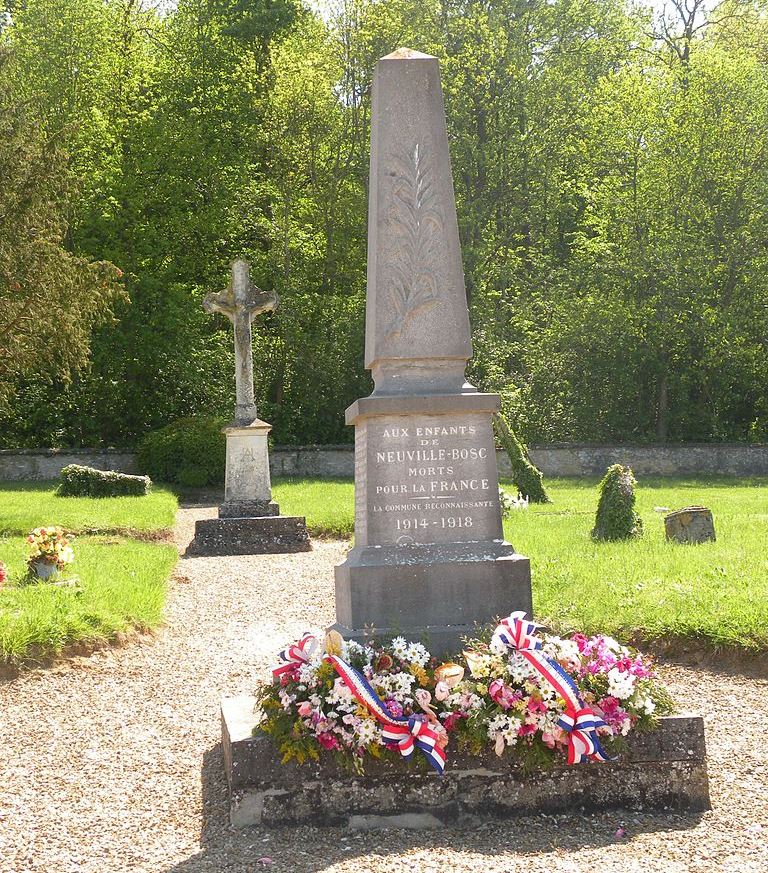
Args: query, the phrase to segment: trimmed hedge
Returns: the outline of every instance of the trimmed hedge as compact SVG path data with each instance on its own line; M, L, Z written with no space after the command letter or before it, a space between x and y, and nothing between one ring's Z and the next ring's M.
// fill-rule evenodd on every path
M86 466L74 465L65 466L61 471L61 481L56 492L59 496L88 497L144 496L149 492L151 485L150 477L132 475L111 471L104 471Z
M509 457L512 471L512 480L516 486L520 495L526 498L532 503L547 503L551 502L543 484L543 474L535 466L529 458L526 446L519 440L510 426L501 414L495 414L493 418L494 429L497 439Z
M147 434L139 443L137 460L141 471L151 476L153 480L178 484L188 487L201 487L223 483L225 474L226 440L222 430L224 422L217 418L205 416L190 416L176 421L159 430Z
M636 482L632 470L619 464L609 467L599 486L600 496L596 516L595 526L592 532L593 540L612 541L634 538L642 535L642 520L634 509L636 496L635 491Z

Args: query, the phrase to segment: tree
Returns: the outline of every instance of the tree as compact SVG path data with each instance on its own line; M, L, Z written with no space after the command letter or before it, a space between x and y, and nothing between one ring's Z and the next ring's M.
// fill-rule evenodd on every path
M34 121L13 86L13 55L7 45L0 44L0 177L3 181L3 197L0 206L0 335L0 405L7 405L20 377L48 382L56 378L68 380L88 363L92 328L110 318L113 305L121 295L118 269L106 261L95 262L71 254L64 245L67 228L66 215L73 192L66 155L59 140Z

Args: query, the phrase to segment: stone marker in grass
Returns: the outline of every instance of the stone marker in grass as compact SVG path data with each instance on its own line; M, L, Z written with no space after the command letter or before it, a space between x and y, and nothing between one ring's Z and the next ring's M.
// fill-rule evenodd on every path
M700 543L716 540L712 510L702 506L690 506L671 513L665 516L665 530L667 539L682 543Z
M249 264L237 259L232 265L231 281L226 291L206 296L204 304L205 311L223 313L233 322L235 344L236 407L234 421L224 429L227 444L226 455L225 500L219 509L219 518L196 521L195 539L190 546L190 553L210 555L278 553L304 551L311 548L304 517L280 517L278 505L272 501L268 451L268 435L272 426L258 418L254 396L251 323L259 313L274 310L279 302L275 292L262 292L251 282Z
M515 610L531 611L530 565L503 537L492 419L500 406L499 395L481 393L465 379L465 366L473 355L438 63L437 58L402 48L378 62L374 76L371 139L365 363L376 383L372 394L347 408L346 422L355 427L355 545L336 573L337 629L347 638L401 634L412 640L426 639L436 654L459 648L461 637L474 631L475 625Z

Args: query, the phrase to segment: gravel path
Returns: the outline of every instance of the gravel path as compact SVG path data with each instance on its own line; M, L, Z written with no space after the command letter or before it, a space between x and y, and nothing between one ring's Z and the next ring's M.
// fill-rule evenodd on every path
M151 871L356 871L569 871L693 873L714 870L764 873L768 868L768 773L765 726L768 722L768 683L734 674L668 665L665 676L683 707L704 712L707 724L713 811L700 816L578 815L521 819L465 831L350 833L339 829L229 830L219 739L218 702L222 694L250 693L258 676L264 676L277 648L312 624L332 622L332 566L342 558L345 544L318 542L312 554L181 560L167 604L167 625L157 638L75 659L0 685L0 869L1 873ZM211 506L181 509L176 534L182 548L190 537L194 518L213 515ZM622 823L628 836L618 841L613 834Z

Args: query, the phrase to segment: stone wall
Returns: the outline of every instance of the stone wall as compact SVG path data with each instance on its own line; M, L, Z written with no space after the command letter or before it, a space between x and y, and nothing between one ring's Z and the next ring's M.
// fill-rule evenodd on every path
M546 446L531 446L531 457L547 476L599 476L613 463L628 464L638 476L649 475L768 475L768 445L721 444L651 445L617 445L611 446L563 444ZM42 450L0 450L0 481L55 479L64 465L73 463L130 473L137 473L135 455L128 451L110 449L98 450ZM354 473L353 451L351 446L276 447L270 455L272 476L352 478ZM498 455L500 474L509 475L509 461L501 451Z
M548 476L601 476L610 464L621 463L630 466L637 475L768 475L768 445L721 444L651 445L616 445L612 446L563 444L546 446L531 446L530 453L533 461ZM291 476L352 477L354 473L353 452L351 446L276 448L271 454L272 475L277 476ZM506 477L510 472L509 460L504 452L497 452L500 474Z
M630 466L637 475L733 475L737 476L768 475L768 445L724 444L647 445L619 445L609 446L569 444L531 447L530 453L533 461L547 476L601 476L611 464L620 463ZM508 469L508 465L501 464L503 469Z
M111 449L96 450L92 449L35 449L33 450L0 450L0 481L49 480L57 478L62 468L70 464L77 464L101 469L133 474L138 473L135 453L127 451Z

